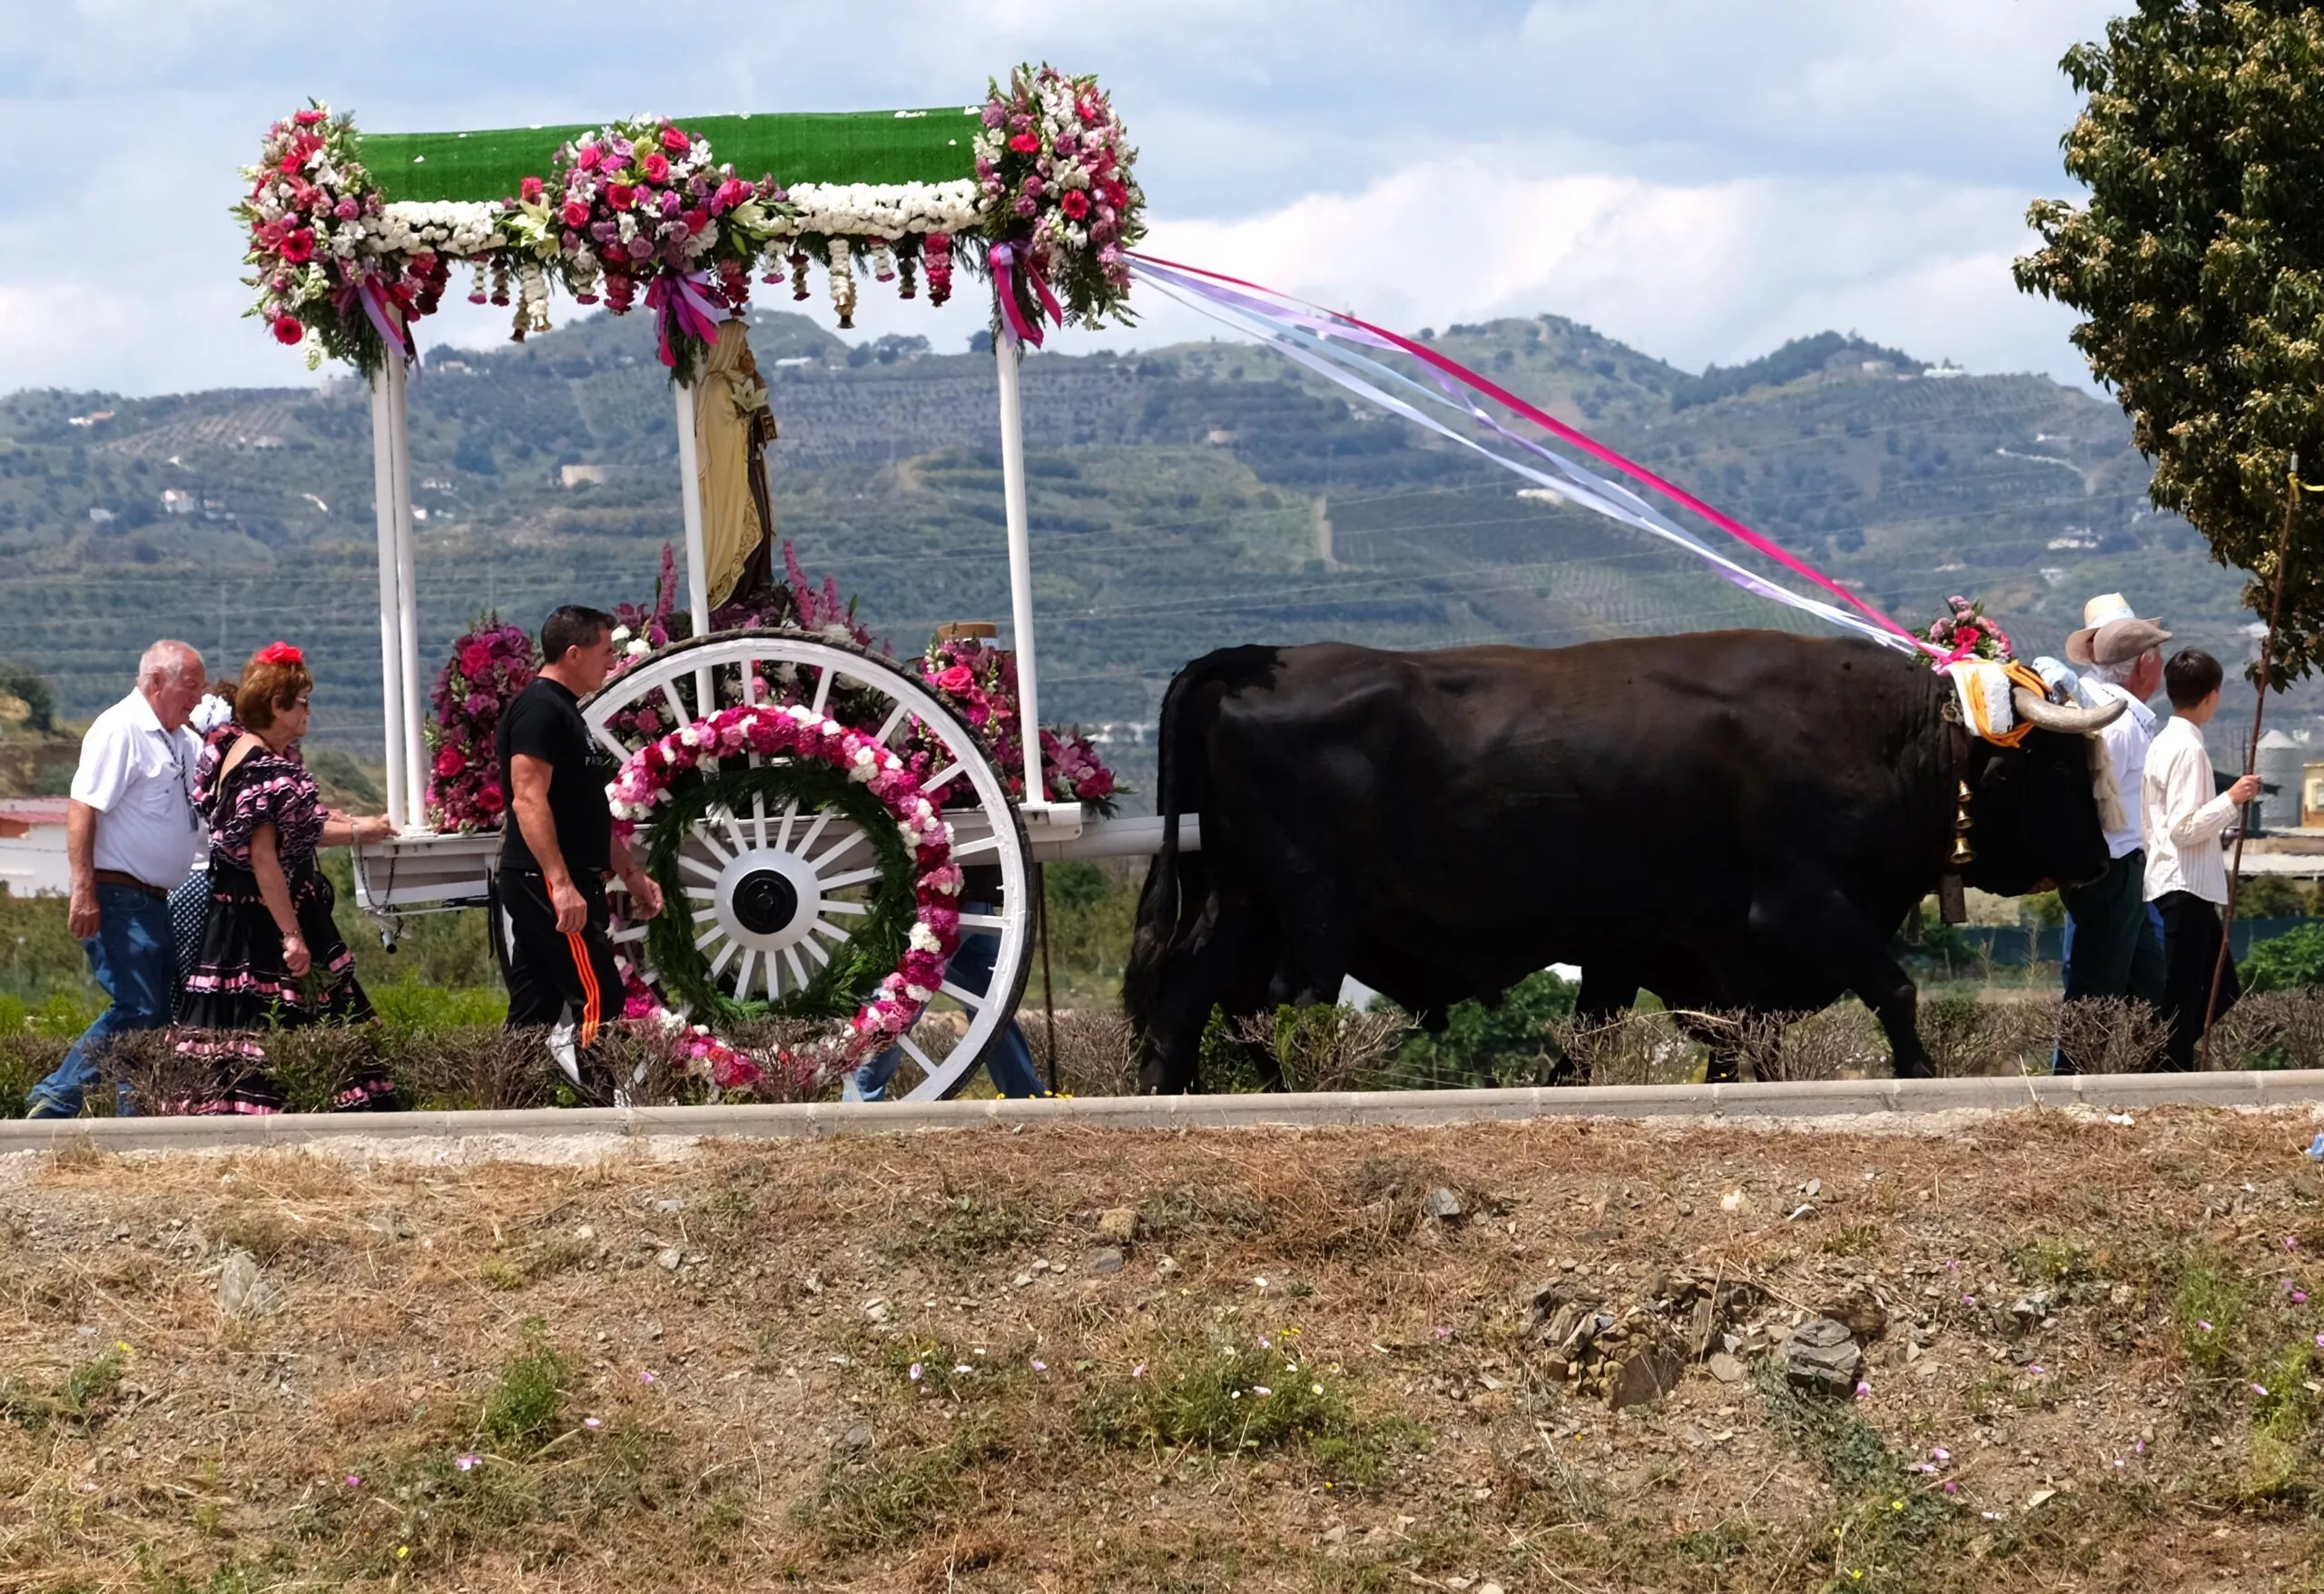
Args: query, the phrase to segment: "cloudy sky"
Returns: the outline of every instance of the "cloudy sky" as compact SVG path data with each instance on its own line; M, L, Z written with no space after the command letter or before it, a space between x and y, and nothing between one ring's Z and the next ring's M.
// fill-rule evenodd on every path
M1688 368L1750 359L1788 338L1834 327L1981 370L2034 370L2082 383L2064 310L2017 294L2007 276L2029 199L2067 192L2056 145L2075 103L2055 64L2069 44L2098 35L2112 7L2088 0L1124 0L1078 8L1015 0L696 0L684 7L588 8L529 0L409 0L396 6L290 6L251 0L0 0L0 132L18 156L0 167L0 389L45 384L137 393L308 380L302 365L245 320L231 202L265 124L311 93L380 132L596 120L628 113L867 109L967 102L1019 58L1101 74L1140 144L1156 252L1245 275L1405 328L1553 310ZM867 287L863 332L921 331L953 348L981 322L973 305L935 314ZM1163 306L1110 348L1206 334L1212 329ZM428 340L483 341L506 332L457 307Z

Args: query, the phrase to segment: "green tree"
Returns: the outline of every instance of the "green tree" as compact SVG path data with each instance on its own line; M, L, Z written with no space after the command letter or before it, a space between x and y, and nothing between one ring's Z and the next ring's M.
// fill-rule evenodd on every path
M2073 47L2061 64L2087 103L2063 140L2065 172L2088 188L2088 202L2037 201L2028 216L2044 246L2014 263L2017 284L2083 312L2072 339L2132 419L2136 444L2154 466L2150 495L2157 507L2184 515L2206 537L2217 560L2253 573L2245 601L2264 614L2294 450L2315 470L2324 467L2324 7L2282 0L2138 0L2134 13L2109 23L2104 42ZM2286 582L2278 685L2324 664L2324 558L2296 549Z

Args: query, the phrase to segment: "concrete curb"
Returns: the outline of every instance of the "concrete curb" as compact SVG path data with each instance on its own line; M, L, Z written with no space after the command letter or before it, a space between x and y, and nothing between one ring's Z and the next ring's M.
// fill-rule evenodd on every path
M0 1122L0 1155L85 1142L105 1150L263 1148L340 1140L484 1139L589 1136L644 1138L723 1136L773 1139L1006 1127L1156 1130L1345 1127L1427 1127L1542 1118L1731 1121L2083 1107L2117 1113L2171 1106L2250 1108L2324 1104L2324 1069L2287 1071L1914 1080L1871 1079L1730 1085L1500 1089L849 1104L834 1103L344 1115L282 1115L245 1118L156 1117Z

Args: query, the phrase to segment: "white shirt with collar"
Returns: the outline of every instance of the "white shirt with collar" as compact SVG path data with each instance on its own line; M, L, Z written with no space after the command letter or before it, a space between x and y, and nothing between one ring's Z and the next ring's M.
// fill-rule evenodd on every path
M134 690L98 716L86 733L69 795L97 812L93 861L96 869L123 873L154 887L172 890L185 880L206 845L207 836L192 802L192 790L202 751L202 741L190 728L166 732L143 692Z
M2226 792L2219 792L2201 728L2175 715L2157 733L2150 751L2145 777L2144 802L2147 848L2144 894L2150 902L2175 891L2188 891L2215 905L2227 900L2226 870L2219 838L2238 812Z
M2120 828L2106 832L2111 859L2120 860L2145 846L2142 821L2144 775L2158 722L2157 714L2126 689L2090 674L2081 678L2079 696L2088 706L2102 707L2116 701L2127 705L2125 711L2100 732L2113 771L2124 822Z

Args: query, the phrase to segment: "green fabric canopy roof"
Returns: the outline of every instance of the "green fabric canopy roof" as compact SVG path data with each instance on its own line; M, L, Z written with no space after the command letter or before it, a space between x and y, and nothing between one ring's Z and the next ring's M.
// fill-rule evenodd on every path
M710 142L714 158L747 180L771 174L778 182L886 183L947 182L973 176L973 139L981 109L955 107L893 112L722 115L675 119L679 126ZM436 133L367 133L360 135L360 159L389 201L492 201L514 196L523 176L548 177L554 150L603 124L571 125Z

